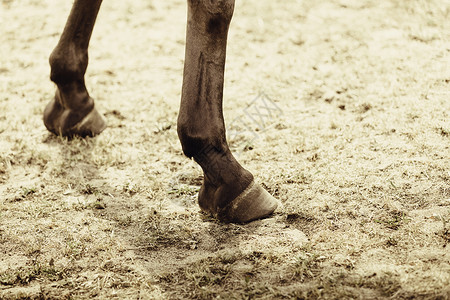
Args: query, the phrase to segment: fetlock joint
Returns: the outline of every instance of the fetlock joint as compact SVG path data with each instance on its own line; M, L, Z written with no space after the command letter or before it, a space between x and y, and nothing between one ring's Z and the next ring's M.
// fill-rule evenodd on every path
M86 51L78 50L73 44L63 50L57 46L50 56L49 61L51 69L50 79L57 84L64 84L76 81L81 81L84 85L84 75L86 71L88 63L88 55Z

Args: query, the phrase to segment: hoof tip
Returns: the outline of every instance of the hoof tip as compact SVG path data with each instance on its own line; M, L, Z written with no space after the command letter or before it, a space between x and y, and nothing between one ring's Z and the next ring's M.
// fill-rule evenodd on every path
M256 183L252 182L244 191L225 208L225 218L231 222L240 223L246 223L255 220L264 218L272 214L280 204L279 201L269 194L266 190Z
M70 131L75 133L75 135L86 136L94 136L100 134L106 127L106 123L103 118L98 112L95 108L92 111L70 130Z

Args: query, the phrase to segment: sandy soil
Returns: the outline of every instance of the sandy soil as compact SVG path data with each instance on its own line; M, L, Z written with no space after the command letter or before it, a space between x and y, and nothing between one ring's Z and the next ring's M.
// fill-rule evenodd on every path
M54 86L49 80L48 56L58 39L73 1L59 0L1 0L0 5L0 227L0 299L434 299L450 299L450 4L449 0L382 1L331 0L237 1L229 38L224 111L229 132L239 132L239 120L251 123L257 135L234 135L229 142L241 161L284 206L273 217L244 225L222 224L200 213L195 199L203 177L199 166L183 156L175 130L183 68L186 7L185 1L104 1L92 39L86 84L110 126L99 137L69 141L49 135L42 123L42 110L54 94ZM266 118L262 129L248 119L250 110L261 103L260 92L280 110Z

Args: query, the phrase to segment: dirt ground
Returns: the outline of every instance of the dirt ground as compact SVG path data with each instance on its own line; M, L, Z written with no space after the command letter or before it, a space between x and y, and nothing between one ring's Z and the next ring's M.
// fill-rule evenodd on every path
M229 139L242 164L254 173L256 180L284 204L271 218L244 225L222 224L200 213L196 199L202 179L201 169L182 154L175 128L182 80L186 10L186 1L104 1L92 39L86 83L109 127L98 137L68 141L48 134L42 123L42 111L56 89L49 79L48 56L58 40L73 1L66 0L0 0L0 299L450 299L450 0L287 0L281 1L255 0L237 1L230 30L224 99L225 115L228 131L239 130L237 120L249 119L248 105L261 105L261 93L281 110L265 119L265 125L251 137L241 134Z

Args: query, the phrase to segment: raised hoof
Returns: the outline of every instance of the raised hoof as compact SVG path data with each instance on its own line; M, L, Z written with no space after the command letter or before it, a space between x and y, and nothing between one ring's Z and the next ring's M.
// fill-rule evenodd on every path
M236 223L246 223L255 220L264 218L272 214L279 205L279 201L272 196L262 187L252 181L252 183L237 197L229 204L215 215L219 220Z
M67 137L79 136L83 137L90 136L94 136L101 133L106 127L106 123L103 118L94 107L90 112L74 125L72 123L74 119L78 119L75 113L67 109L63 109L55 100L52 100L45 109L44 114L44 124L48 130L56 135Z

